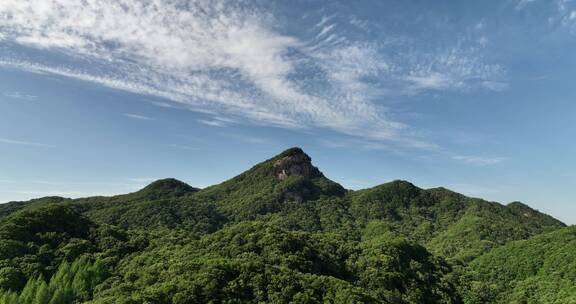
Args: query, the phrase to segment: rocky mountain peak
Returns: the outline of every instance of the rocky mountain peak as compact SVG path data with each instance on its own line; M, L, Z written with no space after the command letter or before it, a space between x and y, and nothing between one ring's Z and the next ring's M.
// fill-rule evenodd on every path
M275 160L273 165L276 170L278 180L284 180L291 176L312 177L316 177L321 175L320 171L315 167L311 164L311 158L299 148L293 148L286 151L278 156L277 160Z

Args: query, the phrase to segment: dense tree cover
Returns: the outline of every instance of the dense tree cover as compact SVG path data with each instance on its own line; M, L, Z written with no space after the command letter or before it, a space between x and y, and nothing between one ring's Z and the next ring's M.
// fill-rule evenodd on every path
M138 251L146 246L147 240L132 236L128 233L115 227L95 224L70 208L60 205L51 205L18 212L3 219L0 225L0 283L0 289L16 291L24 287L28 279L39 278L50 278L62 262L70 262L82 256L91 256L111 266L124 256L132 252Z
M465 294L470 303L483 303L487 302L502 303L576 303L576 227L572 226L524 240L511 242L501 247L497 248L473 261L467 269L463 279L467 290Z
M221 229L216 233L183 243L169 235L155 242L143 253L126 260L117 271L119 276L109 289L96 296L95 303L176 303L314 303L322 302L343 303L459 303L459 298L446 278L449 268L442 260L429 254L423 247L405 240L388 237L367 242L349 241L335 234L327 234L285 230L269 223L258 221L247 221Z
M138 228L161 227L173 228L177 226L186 226L189 230L203 233L216 230L220 225L221 218L213 206L200 202L192 204L188 202L186 198L199 190L181 182L171 178L156 181L139 191L133 193L111 197L95 197L69 201L68 205L98 222L119 226L123 228Z
M72 263L65 261L61 264L56 272L47 283L42 276L30 278L21 291L13 289L8 289L0 290L0 304L66 304L74 302L72 301L80 302L89 301L92 297L92 293L95 287L106 279L108 275L108 269L101 260L92 263L88 258L83 257L76 260Z
M462 303L531 303L552 302L564 303L573 296L575 256L570 253L574 229L521 203L505 205L467 197L442 188L424 190L404 181L396 181L365 190L349 191L324 176L300 149L292 148L227 181L205 189L198 189L173 179L159 180L139 191L125 195L71 199L55 197L0 205L0 303L217 303ZM563 258L570 261L566 267L560 264ZM551 250L556 258L545 256Z
M254 219L258 215L279 211L283 209L285 202L294 201L301 202L301 201L317 199L321 197L332 196L339 197L344 195L346 191L338 184L326 178L317 168L312 166L309 157L298 148L292 148L271 159L257 165L245 172L227 181L200 191L197 196L201 199L215 202L222 210L232 218L238 220ZM289 172L291 168L298 173L291 175L287 175L285 179L281 177L283 172Z
M372 188L351 193L351 213L366 226L365 238L387 231L406 236L425 245L430 250L439 255L464 262L468 262L493 248L510 241L524 239L537 234L557 229L564 226L561 222L547 215L538 212L521 203L513 203L507 206L478 199L466 197L443 188L424 190L404 181L395 181Z
M11 202L0 205L0 218L1 218L27 207L38 207L61 202L68 200L68 199L60 197L52 196L54 197L46 197L38 199L34 199L29 201L17 202Z

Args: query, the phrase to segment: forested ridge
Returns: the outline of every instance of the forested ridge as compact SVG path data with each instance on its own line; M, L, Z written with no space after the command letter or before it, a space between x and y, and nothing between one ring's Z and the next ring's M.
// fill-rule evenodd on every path
M136 192L119 196L75 199L52 197L0 205L0 304L127 303L485 303L576 303L576 230L517 201L506 205L468 197L443 188L421 189L406 181L395 181L364 190L348 190L324 176L300 148L292 148L223 183L203 189L195 188L175 179L159 180Z

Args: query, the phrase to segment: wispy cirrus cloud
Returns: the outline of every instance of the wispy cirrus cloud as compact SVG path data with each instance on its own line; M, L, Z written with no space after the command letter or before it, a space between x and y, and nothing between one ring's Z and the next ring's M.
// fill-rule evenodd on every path
M226 126L226 123L218 120L206 120L202 119L197 121L205 125L216 127L222 127Z
M537 10L546 15L546 20L548 24L555 25L559 25L565 28L573 34L576 34L576 2L572 0L517 0L516 10Z
M374 141L387 141L406 146L425 147L431 145L410 131L411 127L392 118L380 102L390 94L415 94L429 90L501 89L502 70L498 65L485 63L478 46L462 46L456 43L453 47L405 52L389 51L389 44L352 35L343 27L351 25L360 30L369 30L370 23L355 16L342 20L336 14L318 17L314 25L305 32L288 34L283 25L271 10L252 1L205 0L187 1L173 0L169 1L107 0L78 2L73 0L31 1L7 0L0 5L0 32L6 41L24 48L44 51L48 54L63 54L65 59L56 61L49 55L28 57L15 52L0 57L0 66L73 78L120 90L165 98L191 109L240 123L258 124L286 128L327 128L341 133ZM225 120L214 118L199 122L218 127L229 123ZM398 39L405 49L413 49L408 39Z
M14 99L29 101L33 101L37 99L38 97L39 96L24 93L16 91L12 91L8 92L4 92L2 95L9 98Z
M496 91L500 91L506 88L507 85L504 79L505 72L501 66L494 64L487 64L482 60L480 41L477 46L464 48L458 47L445 51L438 51L432 56L427 56L423 59L418 59L406 73L403 79L410 84L408 88L418 92L424 90L457 90L486 89Z
M460 155L451 156L453 160L461 161L468 164L480 166L485 166L494 165L502 162L506 160L506 158L502 157L482 157L478 156Z
M151 117L138 114L130 113L123 113L122 115L129 118L140 120L155 120L155 119Z
M19 145L24 146L43 147L50 147L50 145L42 143L33 142L27 141L17 140L5 138L0 138L0 144Z
M199 119L198 122L205 125L216 127L224 127L233 124L238 123L236 120L229 118L221 116L217 116L213 115L210 119Z

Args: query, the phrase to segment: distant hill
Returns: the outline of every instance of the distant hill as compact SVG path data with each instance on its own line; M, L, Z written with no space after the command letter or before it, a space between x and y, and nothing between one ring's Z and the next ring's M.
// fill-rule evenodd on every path
M367 189L350 193L351 211L355 218L366 226L365 235L378 235L384 231L388 231L414 239L436 254L449 258L467 262L497 246L513 240L525 239L537 234L557 229L564 226L562 222L519 203L514 203L507 206L474 198L470 198L443 188L424 190L404 181L396 181Z
M536 251L548 248L566 256L571 264L576 262L562 242L570 241L572 228L519 202L504 205L462 195L443 188L421 189L406 181L394 181L368 189L352 191L327 178L313 165L310 157L299 148L291 148L220 184L203 189L196 188L174 179L159 180L134 193L109 197L93 197L78 199L52 197L0 205L0 282L0 303L12 303L16 297L22 303L29 303L27 293L37 295L45 282L47 303L70 303L81 300L93 303L488 303L504 303L512 298L546 302L553 287L567 290L560 296L565 298L576 295L574 280L562 273L541 270L550 258ZM73 286L74 276L93 277L99 278L81 281L84 285ZM70 271L70 286L61 290L63 274ZM547 279L547 285L532 286L540 279ZM523 268L528 262L541 267ZM528 289L535 290L533 294L520 294ZM78 265L74 271L68 269L74 262ZM519 256L507 254L515 251Z
M467 285L470 293L466 295L477 303L493 302L498 303L576 303L576 227L571 226L548 233L535 236L527 240L515 241L495 249L472 262L467 272L469 281Z

